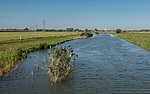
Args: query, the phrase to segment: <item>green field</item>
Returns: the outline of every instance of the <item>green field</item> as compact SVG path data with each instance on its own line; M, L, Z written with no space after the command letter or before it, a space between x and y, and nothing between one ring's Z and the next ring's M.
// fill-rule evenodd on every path
M69 40L81 38L80 33L76 32L10 32L0 32L0 65L0 76L2 76L2 74L8 73L13 66L14 66L17 61L23 58L25 58L27 53L37 50L47 48L51 45L53 45ZM21 40L20 38L21 35Z
M31 38L40 37L45 37L56 36L60 36L73 35L78 33L76 32L10 32L12 33L8 32L0 32L0 41L10 40L15 39L20 39L21 36L21 39Z
M116 35L118 37L123 39L127 41L142 47L145 49L150 51L150 33L146 32L137 33L133 32L134 33L127 33L113 34Z

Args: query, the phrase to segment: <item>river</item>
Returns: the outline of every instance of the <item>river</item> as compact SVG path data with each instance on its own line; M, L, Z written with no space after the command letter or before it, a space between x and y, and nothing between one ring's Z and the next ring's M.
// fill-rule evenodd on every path
M76 62L73 73L71 78L69 78L58 85L51 85L50 79L48 74L46 68L49 64L48 59L50 52L50 50L39 51L28 54L27 58L21 63L17 65L15 69L7 76L3 77L0 81L0 94L111 94L132 93L130 94L140 93L138 94L145 93L150 93L150 52L145 50L140 47L108 34L102 34L100 35L96 35L91 38L81 39L70 41L60 45L61 46L71 46L74 50L78 57L76 57ZM35 69L35 65L38 65L43 68Z

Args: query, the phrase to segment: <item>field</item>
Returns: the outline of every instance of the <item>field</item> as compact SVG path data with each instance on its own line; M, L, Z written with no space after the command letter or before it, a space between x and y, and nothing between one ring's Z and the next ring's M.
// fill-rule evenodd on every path
M31 38L42 37L58 36L62 36L71 35L78 34L75 32L10 32L12 33L8 32L0 32L0 41L11 40L16 39L20 39L21 36L21 39Z
M22 59L26 57L27 53L37 50L42 49L49 48L50 45L55 45L62 42L69 40L81 38L80 34L75 32L10 32L0 32L0 76L2 76L4 74L9 72L11 68L13 68L15 64L17 61ZM21 35L21 39L20 37Z
M128 41L139 46L144 47L142 48L146 49L150 51L150 32L141 32L137 33L133 32L134 33L127 33L113 34L116 35L118 37Z

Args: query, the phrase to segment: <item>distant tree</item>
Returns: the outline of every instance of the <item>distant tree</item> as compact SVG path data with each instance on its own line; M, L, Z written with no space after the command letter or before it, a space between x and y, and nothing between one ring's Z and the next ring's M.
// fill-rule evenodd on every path
M28 31L29 29L27 27L23 30Z
M84 30L87 32L90 30L86 29Z
M94 31L98 31L98 29L94 29Z
M120 29L116 29L116 34L121 33L122 30Z

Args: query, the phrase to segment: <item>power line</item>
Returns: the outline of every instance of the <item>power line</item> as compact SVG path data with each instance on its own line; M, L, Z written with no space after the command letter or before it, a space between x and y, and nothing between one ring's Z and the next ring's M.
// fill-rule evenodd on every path
M43 23L43 31L46 31L46 22L44 18Z
M38 24L36 24L36 31L38 28Z

